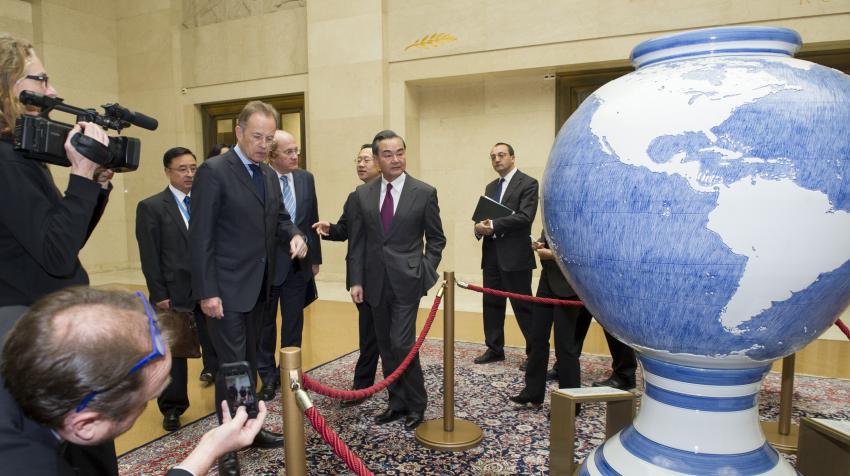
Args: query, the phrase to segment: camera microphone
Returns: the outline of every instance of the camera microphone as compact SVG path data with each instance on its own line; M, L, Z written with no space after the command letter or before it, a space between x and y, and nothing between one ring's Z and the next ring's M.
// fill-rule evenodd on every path
M156 130L158 126L158 121L155 119L139 112L134 112L117 104L108 104L101 106L111 114L120 119L147 130Z

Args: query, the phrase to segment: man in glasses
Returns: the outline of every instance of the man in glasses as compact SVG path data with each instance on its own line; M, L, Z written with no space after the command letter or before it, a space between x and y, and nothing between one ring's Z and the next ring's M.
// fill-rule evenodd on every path
M292 223L283 203L280 184L276 174L266 163L278 122L278 113L271 105L258 101L250 101L237 117L236 146L225 154L206 160L198 169L192 189L192 213L190 225L192 291L208 320L208 329L220 364L246 361L256 373L259 330L273 279L274 263L278 242L287 243L291 260L307 257L308 248L304 234ZM283 435L262 430L252 445L261 448L278 448L283 446ZM225 475L239 474L239 462L234 452L219 461L219 473ZM224 400L227 392L220 378L216 385L216 401Z
M5 474L72 475L86 476L96 474L81 469L67 449L68 445L91 446L110 441L130 428L143 411L148 401L158 396L169 383L170 353L156 322L152 308L140 293L134 296L125 293L80 287L72 287L53 293L35 303L10 332L2 353L0 396L0 466ZM211 431L185 461L167 473L171 476L206 473L218 455L248 445L260 429L266 414L262 405L257 419L249 421L243 408L231 419L229 413L221 426Z
M260 334L257 359L258 368L263 384L258 396L262 400L269 401L273 399L279 382L279 371L275 364L275 354L282 347L301 347L304 316L304 308L317 298L316 286L314 276L318 273L322 262L321 245L318 235L310 226L318 220L318 208L314 176L309 172L298 168L299 150L294 137L286 131L278 130L275 134L269 157L269 164L277 177L285 208L293 222L306 237L309 251L306 257L294 260L289 256L289 244L278 242L273 280ZM278 348L276 320L279 300L281 319L280 339Z
M531 227L536 215L538 203L538 181L518 170L513 147L508 143L498 142L492 148L489 155L492 168L500 176L485 187L485 195L513 211L509 216L482 220L474 225L475 238L483 241L481 266L483 271L483 282L485 287L527 295L531 294L532 271L537 266L531 246ZM483 294L483 317L486 351L474 359L475 364L484 364L504 360L504 324L507 298ZM530 351L532 315L532 303L511 298L511 306L526 343L526 355ZM525 371L525 363L520 367Z
M371 387L374 383L379 355L373 322L372 312L367 302L356 303L359 316L359 355L355 368L353 382L353 390ZM327 221L319 221L313 224L313 228L325 239L333 241L345 241L349 239L349 227L358 217L354 216L356 209L356 193L351 191L344 205L343 212L336 224L332 224ZM370 144L363 144L354 160L357 176L364 184L381 175ZM348 253L346 257L346 288L350 290L350 271L348 267L348 262L352 241L348 241ZM357 405L363 402L365 398L351 400L344 400L340 403L345 407Z
M135 231L140 253L140 259L151 302L160 310L182 313L195 321L202 349L203 367L200 380L212 384L218 367L217 357L210 341L204 315L192 295L190 251L188 230L191 216L191 191L197 164L194 154L187 148L175 147L166 151L163 157L164 172L170 183L166 189L140 202L137 207ZM171 383L156 401L164 417L163 428L167 431L176 431L180 426L180 416L190 406L187 391L187 362L185 358L174 358L172 362Z

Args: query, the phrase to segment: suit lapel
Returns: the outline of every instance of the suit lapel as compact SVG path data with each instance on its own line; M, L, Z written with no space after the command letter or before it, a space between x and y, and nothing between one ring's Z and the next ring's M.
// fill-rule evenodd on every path
M504 192L502 198L501 203L504 204L508 202L509 197L520 187L523 180L523 174L517 170L509 183L508 182L507 188Z
M183 237L188 241L189 237L187 228L184 221L182 213L178 206L174 195L168 187L162 192L161 197L163 202L163 206L167 214L171 215L173 220L177 223Z
M293 172L293 183L295 188L294 195L295 199L296 215L293 220L296 224L301 222L305 215L305 206L304 206L306 199L306 175L297 170Z
M249 172L236 153L232 151L228 151L227 161L233 172L233 174L241 184L249 189L251 193L255 196L260 203L264 202L258 193L253 183Z
M416 192L418 189L418 181L414 179L408 174L405 181L402 191L399 197L399 202L397 206L389 232L385 238L389 238L395 231L399 227L399 223L412 207L416 197Z
M380 216L380 206L379 204L381 184L381 177L375 179L367 185L366 194L366 202L367 200L366 210L372 210L366 214L368 219L372 221L374 226L383 234L383 228Z

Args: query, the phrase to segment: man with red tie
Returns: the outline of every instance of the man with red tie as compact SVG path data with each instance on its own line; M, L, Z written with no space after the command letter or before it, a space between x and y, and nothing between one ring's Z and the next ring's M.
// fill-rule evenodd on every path
M398 367L415 342L415 323L420 300L438 280L437 270L446 242L440 217L436 189L406 174L406 147L403 139L392 131L386 130L377 134L371 145L381 170L381 178L359 186L356 190L355 208L360 219L352 223L350 262L351 297L355 303L367 302L372 309L377 340L385 377ZM404 418L404 429L413 430L423 421L427 400L419 358L415 357L407 371L389 389L389 407L374 419L378 425Z

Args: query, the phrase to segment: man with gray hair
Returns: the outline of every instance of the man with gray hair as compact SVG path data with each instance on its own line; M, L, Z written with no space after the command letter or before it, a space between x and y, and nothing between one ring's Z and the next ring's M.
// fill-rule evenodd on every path
M81 471L72 453L65 452L68 444L89 447L109 441L128 430L144 410L148 401L157 397L168 384L171 364L170 354L151 307L144 296L82 287L71 287L51 294L35 303L9 333L2 354L0 389L0 466L5 474L92 476L90 470ZM222 425L204 435L197 447L184 462L168 472L168 476L205 474L220 454L251 444L266 415L265 406L261 404L257 419L248 420L244 407L232 419L228 411Z
M251 367L251 381L256 382L258 336L275 269L275 259L278 242L289 243L290 259L304 259L308 250L304 234L294 225L284 207L277 175L266 163L278 122L278 113L271 105L258 101L251 101L241 110L235 130L238 144L225 154L206 160L197 170L192 190L192 213L189 232L192 245L191 262L192 296L200 301L201 309L208 318L208 330L220 364L247 361ZM283 446L282 435L264 430L258 434L252 446L262 448L278 448ZM239 464L235 453L226 455L219 463L219 473L223 475L239 475ZM226 394L225 384L219 377L215 387L216 402L224 401Z

